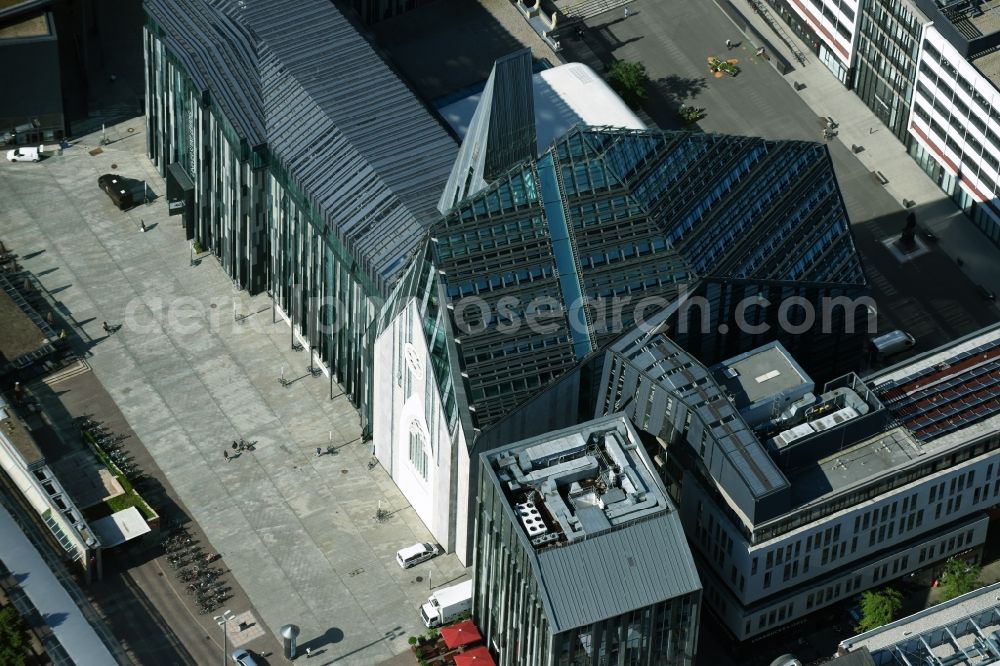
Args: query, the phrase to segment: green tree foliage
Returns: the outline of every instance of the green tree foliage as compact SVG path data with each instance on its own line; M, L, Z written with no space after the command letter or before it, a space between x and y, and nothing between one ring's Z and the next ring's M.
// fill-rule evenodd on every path
M946 601L962 595L979 587L978 579L981 573L981 567L975 564L969 565L960 559L949 558L945 566L944 572L941 577L942 601Z
M884 625L890 623L902 605L902 597L899 591L888 587L878 591L867 591L863 593L860 606L861 614L861 620L855 631L862 633Z
M29 642L26 626L16 609L9 605L0 608L0 664L7 666L24 666L29 649Z
M622 98L631 109L639 109L648 95L647 86L649 82L649 77L643 64L618 60L609 69L609 81L611 86Z

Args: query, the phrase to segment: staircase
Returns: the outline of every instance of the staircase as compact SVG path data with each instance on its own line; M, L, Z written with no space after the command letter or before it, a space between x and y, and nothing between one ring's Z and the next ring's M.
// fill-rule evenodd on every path
M563 15L566 19L579 20L585 20L598 15L618 8L623 7L631 2L631 0L584 0L567 6L556 5L558 12Z

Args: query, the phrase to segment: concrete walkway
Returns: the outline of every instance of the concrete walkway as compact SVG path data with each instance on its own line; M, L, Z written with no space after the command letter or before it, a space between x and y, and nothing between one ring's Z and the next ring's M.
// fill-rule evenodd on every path
M144 126L139 118L109 130L111 144L95 155L97 136L37 164L0 164L0 237L23 256L45 251L21 262L64 304L94 342L89 363L212 544L225 554L225 561L273 634L286 622L301 626L300 645L324 652L319 662L372 664L408 649L406 638L422 629L417 606L427 599L430 572L435 585L444 585L467 573L454 556L444 556L404 572L393 562L396 549L430 537L389 477L379 468L368 471L369 450L361 440L357 413L343 395L329 400L329 380L308 375L306 353L292 351L286 323L272 323L270 299L238 293L212 256L191 267L189 247L176 218L168 217L164 198L122 214L95 185L99 174L113 171L146 181L161 196L165 186L144 154ZM258 441L257 451L226 463L222 449L239 436ZM109 337L100 328L105 319L123 328ZM374 518L378 506L391 512L390 520L379 524ZM234 311L249 315L241 325L234 322ZM277 381L282 369L291 383L286 388ZM334 453L314 456L315 447L330 448ZM138 231L142 220L150 231Z
M752 26L769 40L796 69L784 77L790 86L796 83L806 85L799 92L800 97L819 117L832 117L839 126L837 139L850 150L853 144L864 147L856 157L868 170L881 172L888 180L884 188L903 208L905 200L914 201L920 227L931 229L939 237L941 249L952 258L961 257L964 270L974 282L986 285L1000 293L1000 255L994 246L908 155L903 145L861 100L855 93L845 88L794 33L788 27L784 31L806 56L806 64L798 65L790 49L760 15L752 12L747 3L738 3L737 7Z

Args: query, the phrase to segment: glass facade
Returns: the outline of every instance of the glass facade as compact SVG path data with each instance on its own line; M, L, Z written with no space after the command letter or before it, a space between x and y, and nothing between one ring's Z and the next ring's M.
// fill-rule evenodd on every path
M538 159L522 162L484 190L462 201L432 228L431 262L439 269L461 353L461 371L477 427L484 428L651 313L666 306L704 279L724 279L864 286L865 281L826 148L807 142L773 142L754 138L674 132L574 128ZM732 338L719 346L735 345L739 331L733 326Z
M923 26L904 4L887 0L865 0L861 7L860 29L858 35L854 86L855 92L904 145L909 145L908 121L917 71L917 58Z
M309 196L296 185L277 156L271 154L266 145L252 146L240 137L207 93L199 93L179 62L165 47L160 27L150 18L144 31L146 85L147 153L163 175L171 163L181 164L195 184L194 240L217 256L236 286L254 293L269 290L283 312L355 404L361 407L364 428L368 430L371 386L369 374L375 317L385 298L338 238Z
M518 537L519 525L513 525L504 512L507 499L492 481L488 472L480 471L480 478L474 570L473 618L492 653L498 655L497 666L519 666L523 664L542 666L677 666L693 664L700 609L700 591L659 602L563 632L553 633L542 599L546 596L534 574L529 556Z

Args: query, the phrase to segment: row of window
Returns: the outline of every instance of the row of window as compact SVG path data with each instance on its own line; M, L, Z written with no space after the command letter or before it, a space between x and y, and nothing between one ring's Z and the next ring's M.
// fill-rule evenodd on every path
M780 518L755 528L747 537L753 544L767 541L805 525L818 521L824 517L888 493L894 489L914 482L932 473L956 467L969 459L1000 448L1000 432L990 434L972 442L968 442L945 455L927 460L898 473L878 478L871 483L849 493L845 493L798 511L786 517ZM735 524L742 525L738 520Z
M815 607L820 607L860 589L862 585L862 574L858 573L842 583L838 582L816 592L808 594L805 601L805 609L809 610ZM933 561L936 551L939 558L957 551L973 543L974 529L969 529L965 532L943 540L938 544L934 544L920 549L918 562ZM909 563L909 552L896 557L890 562L886 562L872 570L872 585L907 570ZM787 616L790 620L795 602L790 602L781 608L762 613L758 618L758 630L782 621ZM747 634L750 630L749 620L746 627Z
M897 524L896 519L898 500L854 517L854 528L855 534L870 527L868 547L872 548L905 532L923 526L924 509L916 510L918 493L914 492L902 499L902 514ZM838 543L840 535L839 523L806 538L805 556L802 562L802 574L808 573L810 565L810 551L822 547L820 566L831 564L847 554L847 541ZM766 590L771 586L772 580L770 569L793 557L796 559L784 565L783 582L796 577L799 571L800 539L793 544L784 545L766 553L763 586ZM945 481L931 487L929 494L931 503L937 496L943 500L936 505L935 520L940 520L943 507L946 515L960 511L962 504L962 495L948 499L947 504L943 504ZM975 470L951 478L949 495L960 493L974 482ZM980 488L976 488L973 497L973 505L988 498L988 484ZM851 538L850 554L854 554L857 550L858 536ZM751 564L751 575L757 574L758 558L753 557ZM1000 491L1000 479L996 479L994 495ZM988 466L987 479L992 475L993 463Z
M918 564L926 561L934 561L936 548L939 559L945 555L956 551L964 547L972 544L974 537L974 529L968 529L966 532L949 538L948 540L943 539L940 543L921 548L919 552Z
M854 9L844 0L828 0L828 3L821 0L810 0L816 9L834 26L837 31L846 41L850 42L851 38L851 32L845 24L833 12L831 5L836 6L848 19L851 25L853 26L855 15Z

